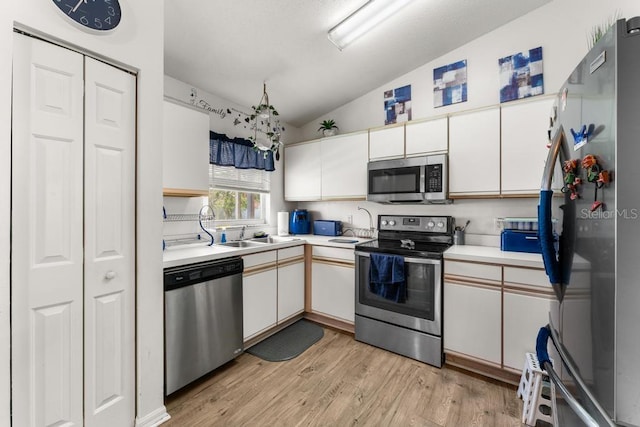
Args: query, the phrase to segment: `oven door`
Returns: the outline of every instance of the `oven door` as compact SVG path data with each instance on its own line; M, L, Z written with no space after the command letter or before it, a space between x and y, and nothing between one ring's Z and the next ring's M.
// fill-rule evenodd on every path
M441 319L442 305L442 261L437 259L404 257L407 292L406 301L401 303L386 299L371 292L369 285L369 277L370 257L369 253L355 251L356 258L355 271L356 277L355 314L416 330L441 337L442 325Z

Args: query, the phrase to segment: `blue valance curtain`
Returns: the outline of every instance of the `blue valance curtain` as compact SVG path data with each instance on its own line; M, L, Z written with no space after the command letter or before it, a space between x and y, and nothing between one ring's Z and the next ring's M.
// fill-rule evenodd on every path
M210 164L222 166L233 166L239 169L255 169L264 170L270 172L275 170L273 152L269 151L265 157L264 152L254 150L252 141L240 138L230 138L223 134L220 134L210 131Z

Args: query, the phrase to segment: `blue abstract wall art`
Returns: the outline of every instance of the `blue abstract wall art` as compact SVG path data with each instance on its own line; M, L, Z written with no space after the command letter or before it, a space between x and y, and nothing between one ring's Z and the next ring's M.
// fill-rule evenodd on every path
M433 73L434 89L434 106L435 108L467 101L467 61L463 60L451 64L434 69Z
M393 90L388 90L384 92L385 125L404 122L411 120L411 85L407 85Z
M544 94L543 81L543 73L542 46L528 51L519 53L499 59L500 77L500 103L532 96Z

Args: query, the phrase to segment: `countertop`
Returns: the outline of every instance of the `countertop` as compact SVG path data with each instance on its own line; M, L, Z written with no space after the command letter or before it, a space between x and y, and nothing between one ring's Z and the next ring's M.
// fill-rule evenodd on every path
M292 235L287 237L292 240L274 243L264 243L259 246L245 247L239 248L215 244L211 246L204 243L171 246L164 250L163 255L163 267L167 268L236 256L242 256L254 253L280 249L295 246L307 244L343 248L350 249L354 249L356 244L368 241L373 239L367 238L359 238L347 236ZM332 241L330 240L347 240L353 242L347 243Z
M505 251L501 250L497 247L466 245L454 245L444 253L444 259L467 261L473 261L487 263L544 269L544 265L541 254ZM590 270L590 262L575 253L573 260L573 270Z
M444 253L444 258L454 260L471 261L500 264L503 265L511 265L538 268L544 268L544 266L541 254L504 251L497 247L466 245L454 245Z

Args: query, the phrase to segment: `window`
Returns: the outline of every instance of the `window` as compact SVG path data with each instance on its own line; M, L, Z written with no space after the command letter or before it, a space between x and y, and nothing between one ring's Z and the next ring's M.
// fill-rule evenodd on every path
M267 208L269 202L270 180L270 173L263 170L253 169L238 169L233 166L220 166L209 164L210 187L209 192L209 203L215 214L216 224L230 224L237 222L244 224L251 223L265 223Z

